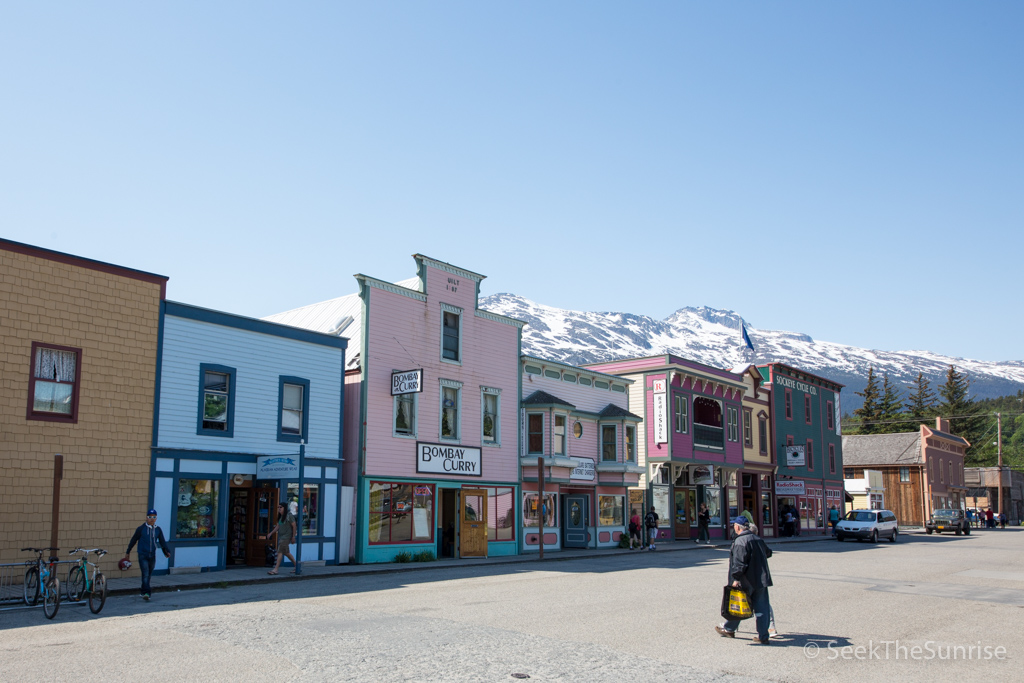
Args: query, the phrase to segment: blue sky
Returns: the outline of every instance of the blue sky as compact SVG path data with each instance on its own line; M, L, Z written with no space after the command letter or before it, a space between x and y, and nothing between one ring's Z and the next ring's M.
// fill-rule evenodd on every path
M879 349L920 349L989 360L1023 359L1024 317L1020 313L1024 161L1024 41L1020 40L1024 4L1017 2L536 3L194 3L6 4L0 11L0 231L3 237L168 275L171 299L254 317L354 292L356 272L396 281L414 275L411 254L419 252L486 274L483 293L512 292L545 304L583 310L620 310L663 318L679 307L704 305L737 311L756 327L804 332L820 339Z

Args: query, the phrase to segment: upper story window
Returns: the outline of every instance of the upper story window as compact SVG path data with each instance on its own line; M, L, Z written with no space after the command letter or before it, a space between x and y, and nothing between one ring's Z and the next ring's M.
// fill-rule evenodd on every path
M806 448L805 446L807 469L810 471L814 469L813 452L813 441L809 439L806 442Z
M747 448L752 448L752 410L748 409L744 409L743 414L743 424L744 446Z
M602 425L601 432L602 461L616 461L617 457L616 440L616 427L613 425Z
M30 374L29 401L26 419L77 423L81 349L60 346L46 345L32 342L32 370Z
M910 467L899 467L899 481L905 483L910 481Z
M687 433L688 429L688 401L686 395L675 395L675 431L678 433Z
M442 359L458 363L461 362L461 325L462 309L442 303Z
M835 450L835 444L829 444L829 463L830 473L834 474L836 473Z
M460 421L461 383L448 380L442 380L441 394L440 437L444 439L458 440L460 436Z
M543 414L537 413L532 413L527 416L528 429L527 448L527 454L543 454Z
M735 407L727 406L727 435L728 441L735 442L739 440L738 410Z
M628 424L625 428L625 438L626 460L630 462L636 462L636 427Z
M811 409L812 403L810 395L804 395L805 420L806 424L811 424L812 420L811 415Z
M759 431L759 453L766 456L768 451L767 446L768 442L767 429L767 419L764 417L759 415L758 423Z
M787 388L784 393L785 399L785 413L786 419L792 419L793 415L792 395L791 390Z
M941 464L941 462L937 462L937 467L939 474L939 479L940 483L945 483L945 481L944 470Z
M309 381L302 378L281 376L279 380L279 401L280 409L279 418L278 441L288 441L297 442L304 439L308 442L308 419Z
M562 415L554 415L553 440L553 455L565 455L566 433L566 416Z
M236 392L235 379L236 372L234 368L209 364L200 364L199 410L197 434L210 436L233 437L233 411Z
M394 396L394 435L412 437L416 436L417 414L417 401L418 393L410 393Z
M482 439L484 443L491 444L497 444L499 441L499 420L500 416L499 409L499 390L484 387L482 390Z
M834 430L835 426L834 405L832 401L826 401L826 419L827 429Z

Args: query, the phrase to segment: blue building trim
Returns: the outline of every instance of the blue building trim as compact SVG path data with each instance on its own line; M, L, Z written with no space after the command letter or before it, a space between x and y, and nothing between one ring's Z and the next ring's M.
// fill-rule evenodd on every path
M342 349L346 349L349 341L345 338L306 330L256 319L170 301L165 301L166 314L227 327Z
M310 395L310 380L302 378L282 375L279 379L278 402L277 441L282 442L298 443L303 440L309 444L309 417ZM288 434L283 432L283 392L285 384L303 386L302 419L301 434Z
M233 438L235 397L237 393L236 376L236 369L228 366L201 363L199 370L197 413L197 435L211 436L227 438ZM229 375L227 419L227 430L216 430L203 427L205 403L205 373L208 371L221 373Z

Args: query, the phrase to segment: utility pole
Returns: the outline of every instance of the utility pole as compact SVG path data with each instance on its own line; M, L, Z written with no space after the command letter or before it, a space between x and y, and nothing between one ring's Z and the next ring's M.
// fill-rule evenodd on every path
M1001 413L997 413L997 448L998 470L998 513L1002 515L1003 509L1003 484L1002 477L1003 467L1001 429Z

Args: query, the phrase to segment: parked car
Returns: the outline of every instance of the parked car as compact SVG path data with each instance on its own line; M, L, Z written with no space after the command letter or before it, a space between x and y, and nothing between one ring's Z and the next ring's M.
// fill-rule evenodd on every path
M958 535L964 534L969 535L971 531L970 524L961 510L957 509L941 509L933 511L932 516L925 524L927 534L938 533L945 531L951 531Z
M896 516L889 510L852 510L836 525L836 537L839 542L843 541L847 538L866 539L874 543L881 537L887 538L892 542L896 542L898 535L898 524Z

